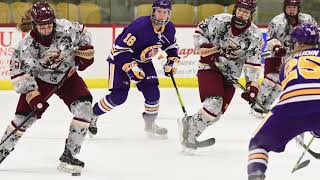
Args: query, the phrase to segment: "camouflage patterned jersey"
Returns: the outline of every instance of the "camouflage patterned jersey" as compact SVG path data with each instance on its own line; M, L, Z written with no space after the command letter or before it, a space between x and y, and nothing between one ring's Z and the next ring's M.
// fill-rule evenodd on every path
M232 15L224 13L216 15L207 18L202 22L199 25L194 38L195 40L195 47L200 49L200 45L204 43L210 43L215 46L219 47L222 54L219 58L219 65L235 78L239 78L243 68L246 80L256 82L258 78L260 72L261 56L262 34L258 28L252 23L251 26L238 36L234 36L231 31L231 21Z
M294 27L288 25L288 22L286 18L284 13L282 13L273 18L269 24L267 36L268 41L269 40L273 38L275 38L279 40L283 46L287 49L287 53L290 53L290 49L291 51L293 48L293 44L290 37L290 34L294 28ZM299 13L298 20L299 18L299 24L308 23L317 24L317 23L314 18L310 15L309 14Z
M56 26L52 43L48 45L37 40L30 33L21 41L20 41L11 58L10 73L13 85L16 92L20 93L24 93L38 88L35 79L36 78L51 84L57 84L63 77L69 68L75 66L74 57L74 49L82 45L91 45L91 35L84 29L84 25L62 19L56 19Z

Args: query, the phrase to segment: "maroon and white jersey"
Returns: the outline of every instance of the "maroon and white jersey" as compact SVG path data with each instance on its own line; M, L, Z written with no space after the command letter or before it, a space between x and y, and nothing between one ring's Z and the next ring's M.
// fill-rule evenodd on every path
M75 66L74 55L74 49L82 45L91 45L91 34L85 30L84 25L63 19L56 19L56 26L51 45L42 42L36 38L30 33L22 40L20 41L11 58L10 73L14 89L19 93L24 93L38 88L35 79L35 77L40 79L45 82L52 84L56 84L61 81L62 78L69 68Z
M274 38L279 40L283 46L287 49L287 53L288 55L293 48L293 44L294 45L291 40L290 35L294 28L293 26L289 25L284 13L281 13L273 18L269 24L268 29L267 35L267 39L268 41ZM317 25L317 23L314 18L310 15L309 14L299 13L298 18L299 24L307 23L311 23Z
M244 75L247 81L257 81L260 73L261 57L262 38L262 34L260 30L253 23L242 33L238 36L233 36L231 29L231 23L232 15L224 13L216 15L207 18L199 24L194 36L194 43L196 48L200 48L201 44L206 43L212 44L220 49L222 55L219 58L219 65L229 74L238 79L241 75L243 68Z

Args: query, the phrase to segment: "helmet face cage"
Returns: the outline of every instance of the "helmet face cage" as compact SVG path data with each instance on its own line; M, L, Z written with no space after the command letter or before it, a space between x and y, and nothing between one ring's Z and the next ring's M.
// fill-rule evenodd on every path
M291 34L291 37L294 43L304 44L311 45L317 45L319 42L319 31L317 26L313 24L305 23L307 24L302 24L296 27Z
M153 23L157 26L163 26L167 24L170 20L172 8L172 5L170 0L155 0L152 6L152 10L151 19ZM168 11L168 18L165 20L159 20L155 17L155 13L156 9L159 9L157 8L167 9Z
M300 0L284 0L283 11L284 12L286 16L290 16L286 13L286 7L289 6L297 6L298 8L297 16L296 14L294 17L297 17L299 13L301 8L301 4Z

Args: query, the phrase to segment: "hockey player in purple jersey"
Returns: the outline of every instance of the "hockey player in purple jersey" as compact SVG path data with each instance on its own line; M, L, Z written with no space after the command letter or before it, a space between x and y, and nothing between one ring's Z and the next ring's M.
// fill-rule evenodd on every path
M264 78L260 87L260 90L257 97L258 101L263 105L265 109L270 110L273 103L279 95L281 90L281 86L279 80L279 75L280 67L282 63L284 56L288 55L293 49L293 44L291 39L290 34L297 25L305 23L311 23L316 25L317 23L311 15L300 12L301 6L300 0L284 0L283 5L283 12L272 19L269 25L267 35L267 46L264 53L265 64L264 69ZM252 114L259 118L263 118L264 113L262 109L258 105L254 105L252 109Z
M158 86L159 84L155 69L151 60L161 50L165 51L167 55L167 61L164 67L165 75L168 76L172 73L175 74L179 58L177 51L178 49L175 38L175 28L172 22L170 22L171 8L171 0L155 0L152 6L152 12L151 16L144 16L140 17L126 27L125 27L123 31L117 38L114 44L110 55L107 60L109 65L109 89L111 93L107 95L94 105L94 114L101 115L110 111L117 106L121 105L126 101L130 87L130 81L136 84L137 88L143 95L145 99L145 104L144 102L145 111L141 114L145 122L145 132L150 135L164 137L167 135L167 129L163 127L159 127L155 122L158 114L159 106L160 94ZM96 121L93 121L88 129L94 136L97 132Z
M25 17L22 17L22 23L18 25L19 31L28 32L25 38L20 41L11 58L10 73L13 86L15 91L21 94L17 106L15 116L8 126L1 141L0 150L0 163L4 160L14 148L18 141L31 125L38 120L49 106L46 101L54 92L66 104L70 111L74 116L70 125L69 134L65 142L65 148L60 160L59 170L78 174L85 164L74 156L79 153L93 115L92 106L92 97L83 80L75 71L76 65L81 72L93 63L94 50L91 41L91 37L90 33L86 31L83 25L63 19L56 19L54 12L47 2L38 2L33 4L32 8L26 12ZM29 115L34 112L34 116ZM73 73L70 72L71 68Z
M250 142L249 148L248 171L249 180L264 180L268 162L268 152L272 151L277 152L283 152L287 143L296 136L307 131L314 132L316 135L320 133L319 109L320 99L320 63L320 48L317 48L319 34L316 26L312 24L302 24L295 28L291 34L291 37L294 43L294 49L281 68L280 75L280 82L283 90L280 95L279 101L272 109L267 118L259 128Z
M258 90L258 84L257 82L260 72L262 37L261 31L251 21L256 8L256 0L237 0L234 11L232 15L224 13L208 17L204 21L200 23L194 34L194 41L195 47L199 50L200 54L199 69L197 74L198 78L200 97L203 107L197 113L192 116L183 118L181 123L183 126L183 138L182 145L191 151L201 146L196 138L200 136L207 127L217 122L227 109L232 99L235 92L235 88L233 83L228 81L225 76L229 76L238 79L243 71L247 82L246 86L249 92L245 92L240 96L250 103L254 103Z

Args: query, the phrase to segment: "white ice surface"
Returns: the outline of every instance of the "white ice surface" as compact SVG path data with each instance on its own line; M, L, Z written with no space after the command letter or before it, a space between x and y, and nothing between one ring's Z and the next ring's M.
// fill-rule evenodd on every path
M126 103L111 112L100 117L98 123L99 131L97 136L93 139L87 138L78 157L86 163L81 177L73 177L68 174L60 173L56 170L58 160L64 149L64 140L67 136L70 122L72 116L62 101L55 96L49 100L50 106L42 118L29 129L11 154L0 166L0 180L67 180L72 179L95 180L247 180L246 168L247 164L248 143L251 136L261 120L256 119L249 115L249 105L240 98L240 90L238 90L228 110L217 123L209 127L200 138L216 137L216 144L210 147L197 150L195 156L186 156L181 154L176 119L181 118L183 114L174 89L161 89L161 99L159 116L157 122L162 126L167 127L169 131L168 140L151 140L146 137L143 130L144 125L141 115L144 109L144 98L136 89L132 89ZM274 153L269 154L269 166L267 173L267 180L308 180L319 179L319 162L308 155L304 158L312 160L309 166L291 174L292 169L303 150L294 142L289 142L285 152L280 154ZM11 91L0 91L0 135L2 136L7 125L14 117L15 108L19 95ZM193 115L201 106L199 100L198 89L185 89L181 88L180 92L188 113ZM104 96L108 92L105 90L92 90L95 102ZM320 145L315 143L312 148L320 151L315 145Z

